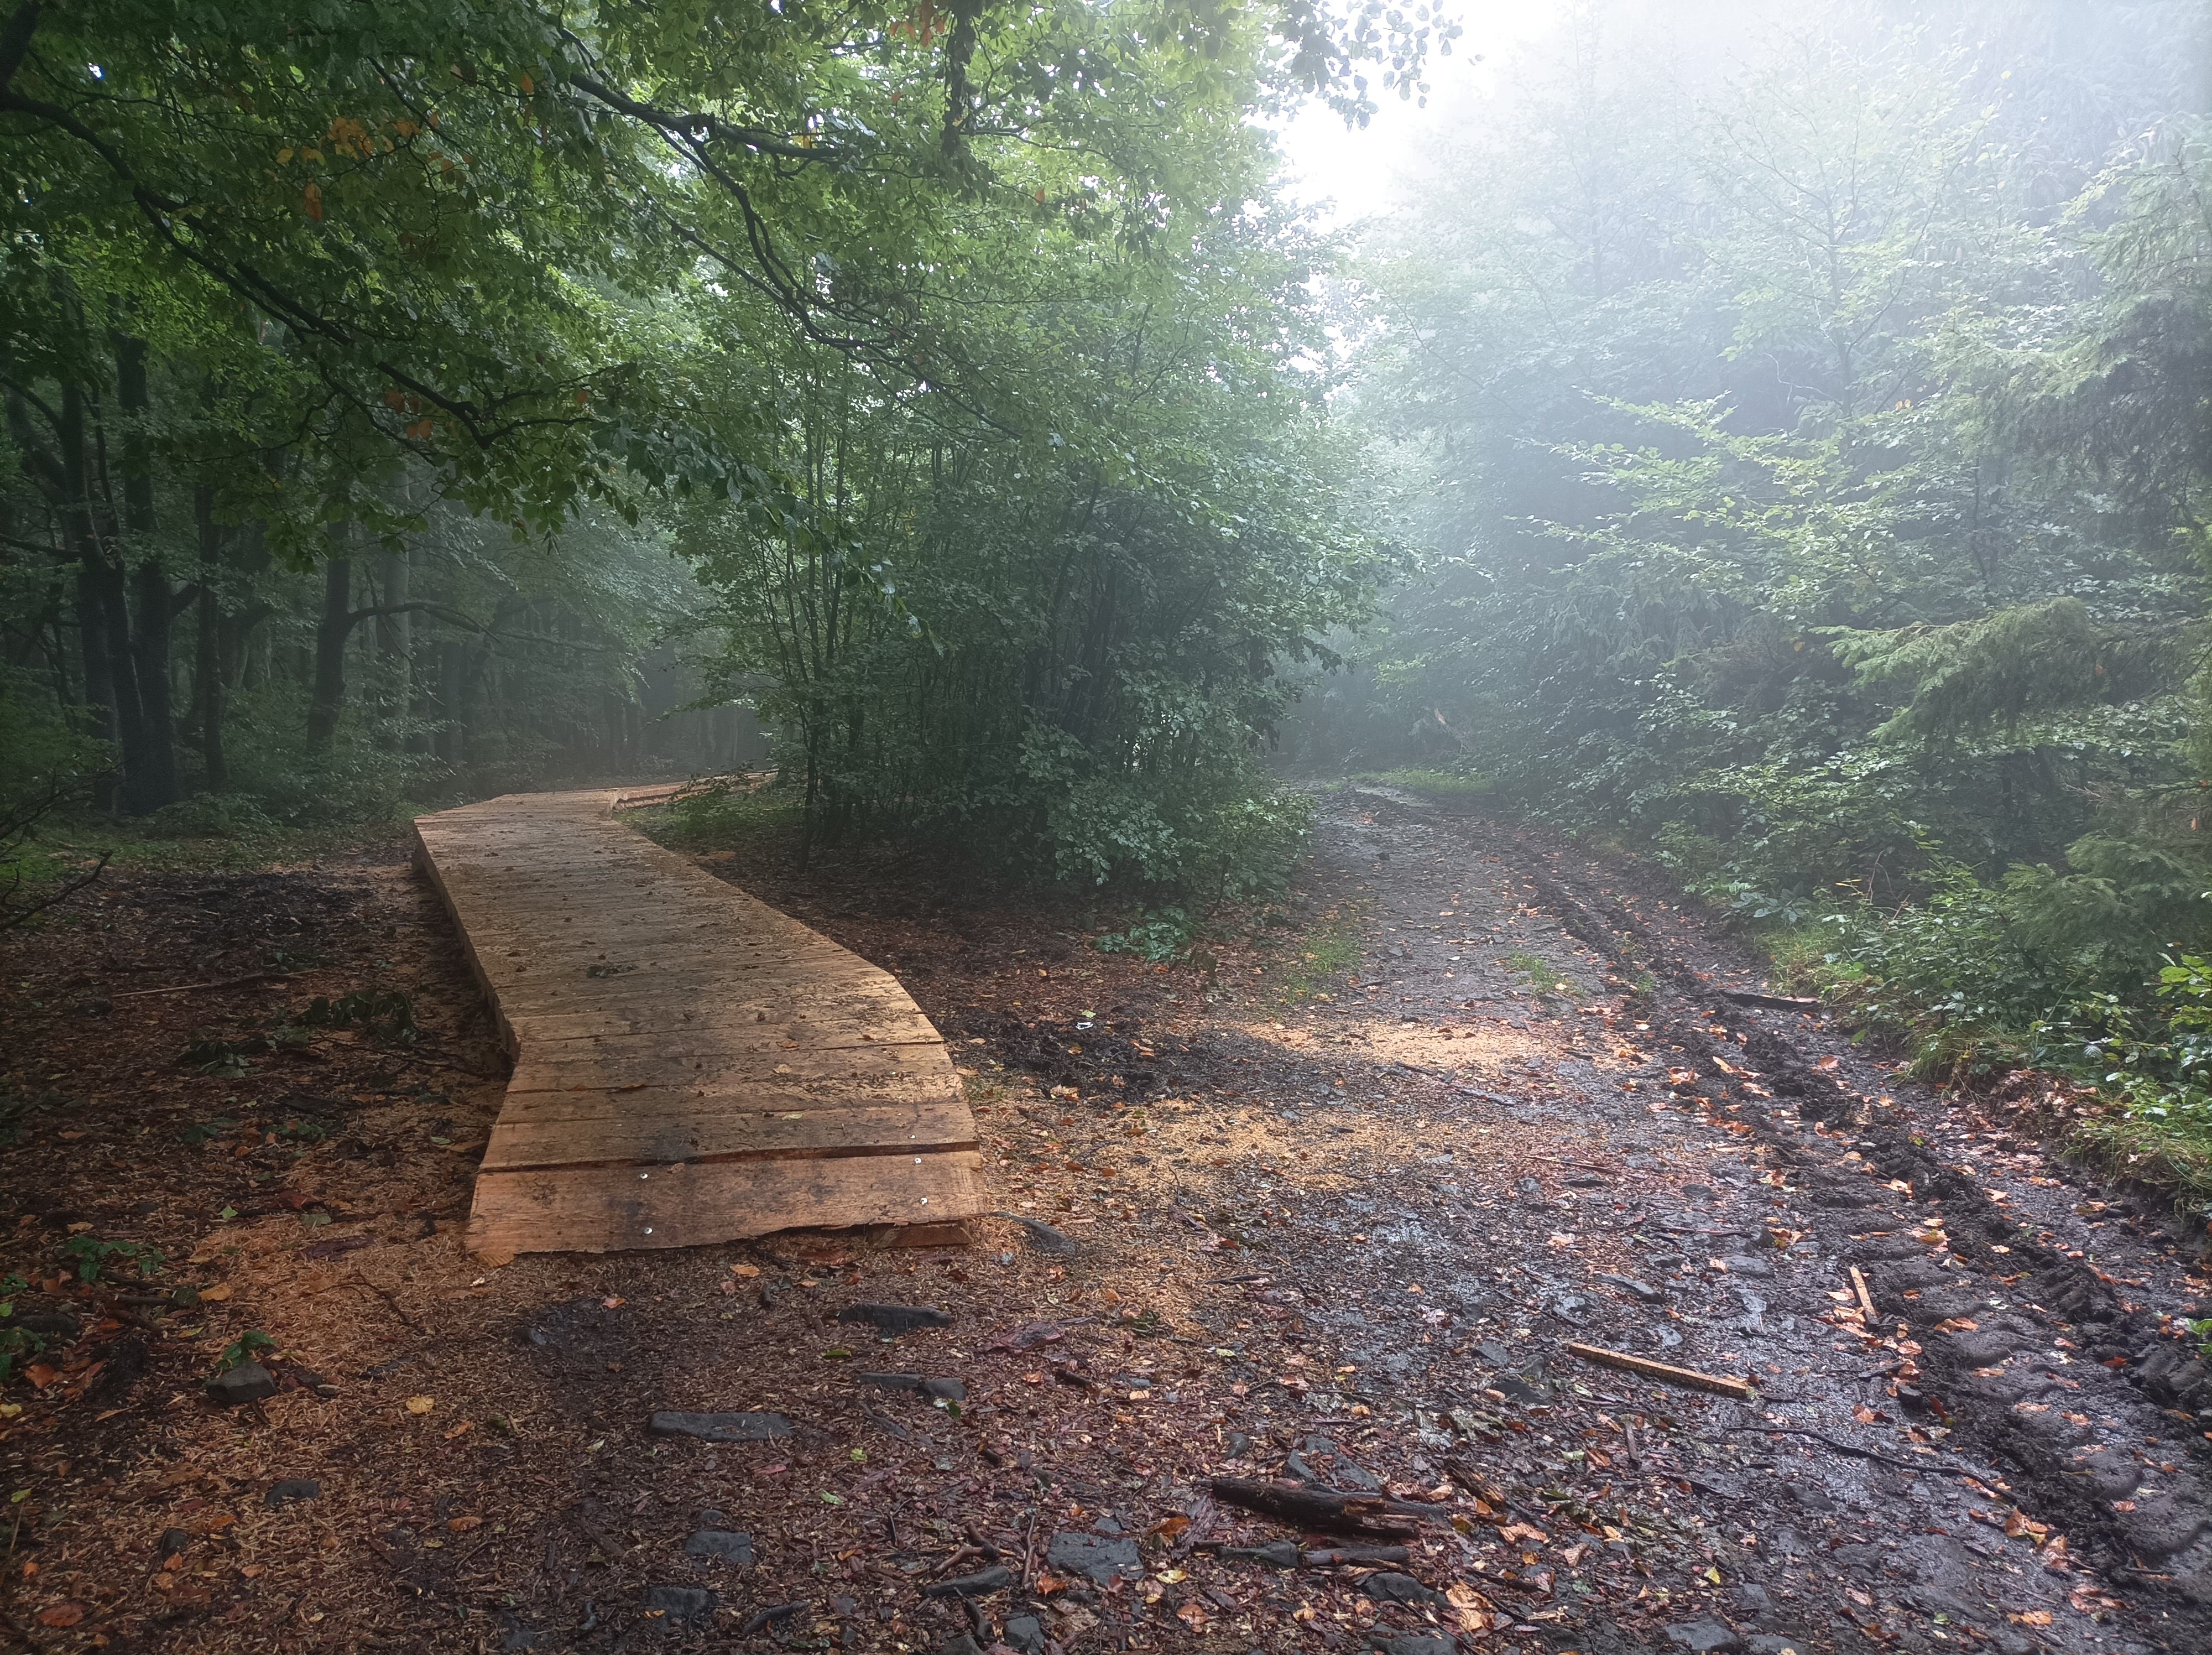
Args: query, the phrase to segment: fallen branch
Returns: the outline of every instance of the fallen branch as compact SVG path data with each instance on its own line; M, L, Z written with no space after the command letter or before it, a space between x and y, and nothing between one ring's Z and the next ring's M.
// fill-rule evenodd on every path
M284 972L264 970L234 978L211 982L185 983L161 988L128 991L110 996L113 1000L162 995L199 991L209 991L247 985L286 977Z
M1859 1267L1853 1265L1849 1267L1850 1278L1869 1331L1875 1327L1879 1319L1864 1277Z
M1216 1477L1208 1482L1209 1492L1218 1500L1307 1528L1357 1536L1393 1539L1409 1537L1419 1532L1419 1515L1427 1515L1427 1508L1408 1507L1415 1515L1407 1515L1393 1508L1407 1506L1376 1496L1340 1494L1310 1485Z
M1403 1546L1340 1548L1304 1551L1300 1557L1300 1567L1310 1568L1330 1567L1346 1565L1376 1566L1386 1564L1404 1564L1409 1561L1409 1549Z
M1757 1393L1750 1381L1706 1374L1664 1364L1646 1358L1578 1343L1569 1343L1566 1351L1581 1360L1647 1377L1668 1384L1717 1393L1741 1400L1752 1400Z

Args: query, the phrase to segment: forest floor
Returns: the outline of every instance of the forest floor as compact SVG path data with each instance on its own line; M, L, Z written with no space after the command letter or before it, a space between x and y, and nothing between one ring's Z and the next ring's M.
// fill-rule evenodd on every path
M500 1101L500 1053L447 922L392 834L307 864L239 873L119 873L43 928L0 940L0 1272L18 1277L9 1326L36 1336L1 1396L0 1646L59 1651L838 1649L1547 1651L2199 1651L2212 1645L2211 1396L2179 1331L2212 1290L2194 1245L2039 1147L2033 1101L1946 1101L1896 1077L1806 1011L1744 1003L1756 966L1656 885L1533 834L1374 788L1325 794L1315 855L1288 909L1169 967L1091 947L1075 910L967 887L923 857L874 857L801 873L772 832L708 865L898 974L962 1054L999 1208L965 1250L874 1250L830 1235L670 1253L477 1263L459 1245L474 1159ZM1332 1564L1294 1530L1209 1495L1221 1475L1376 1488L1413 1506L1402 1564ZM648 1434L655 1409L773 1409L793 1433L741 1445ZM1576 1359L1574 1341L1755 1383L1756 1401L1674 1387ZM251 1334L273 1341L276 1395L223 1408L204 1387ZM939 1307L951 1323L863 1344L839 1309L879 1302ZM960 1402L861 1383L870 1370L959 1380Z

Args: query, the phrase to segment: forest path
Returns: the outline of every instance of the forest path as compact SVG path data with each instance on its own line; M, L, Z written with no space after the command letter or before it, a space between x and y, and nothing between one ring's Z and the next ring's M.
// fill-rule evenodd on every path
M1323 1296L1305 1313L1346 1341L1346 1363L1395 1367L1407 1390L1446 1400L1459 1384L1440 1329L1471 1326L1488 1404L1508 1422L1476 1456L1526 1481L1525 1510L1540 1516L1652 1515L1691 1542L1687 1584L1751 1646L1936 1647L1962 1638L2008 1651L2203 1647L2212 1592L2205 1376L2165 1308L2202 1299L2203 1259L2002 1117L1985 1118L1870 1060L1821 1014L1757 1002L1756 964L1662 889L1543 835L1382 788L1352 789L1323 813L1321 862L1361 910L1368 960L1358 997L1273 1037L1308 1053L1346 1046L1418 1080L1377 1107L1426 1102L1419 1153L1403 1153L1387 1188L1426 1187L1352 1220L1390 1252L1437 1333L1411 1336L1412 1313ZM1755 1381L1759 1400L1739 1403L1648 1384L1574 1360L1572 1341Z
M890 975L613 819L618 791L509 795L418 819L419 862L451 910L515 1066L477 1182L467 1242L480 1255L692 1246L807 1226L951 1223L980 1210L974 1123L938 1032Z

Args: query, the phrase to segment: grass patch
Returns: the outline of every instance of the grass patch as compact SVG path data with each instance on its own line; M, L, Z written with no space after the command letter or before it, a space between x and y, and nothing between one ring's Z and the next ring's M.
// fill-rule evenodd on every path
M1540 957L1526 952L1516 952L1505 955L1503 962L1510 970L1528 977L1534 989L1540 995L1558 994L1571 998L1579 998L1581 991L1577 984Z
M2197 1216L2212 1221L2212 1129L2197 1121L2148 1118L2116 1108L2079 1126L2068 1141L2068 1149L2121 1177L2172 1190L2195 1204Z
M1279 982L1283 995L1289 1001L1311 1000L1320 994L1327 983L1341 980L1358 965L1362 954L1358 927L1351 921L1340 919L1319 924L1304 934Z

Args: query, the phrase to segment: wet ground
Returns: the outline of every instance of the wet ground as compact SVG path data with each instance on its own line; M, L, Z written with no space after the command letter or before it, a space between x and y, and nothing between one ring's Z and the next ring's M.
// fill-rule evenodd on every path
M387 1047L352 1029L263 1050L256 1032L294 1023L240 989L187 1014L115 993L174 964L171 892L140 891L145 919L9 953L5 1033L47 1101L18 1109L4 1166L20 1311L78 1318L41 1380L9 1386L0 1457L16 1499L0 1632L36 1649L1048 1649L1513 1651L2200 1650L2212 1646L2204 1378L2172 1323L2208 1291L2194 1244L2045 1157L2019 1116L1944 1104L1867 1061L1817 1016L1729 997L1759 989L1749 964L1660 891L1536 837L1372 790L1326 794L1314 863L1289 909L1161 966L1091 947L1085 915L951 887L897 862L801 872L772 843L710 865L899 973L962 1051L1000 1208L964 1250L902 1250L829 1235L672 1254L529 1259L487 1271L459 1248L467 1149L497 1097L468 1074L496 1060L447 938L389 852L253 886L241 918L200 891L193 922L259 932L188 977L252 967L305 929L328 985L404 983L428 1040ZM206 1301L185 1313L63 1276L73 1234L156 1243ZM1216 1476L1327 1487L1396 1502L1367 1520L1406 1533L1348 1542L1238 1507ZM199 1385L246 1330L272 1336L277 1396L224 1409ZM231 1131L227 1099L309 1095L332 1111L326 1135ZM1576 1342L1755 1385L1750 1401L1682 1387L1575 1357ZM667 1410L776 1415L704 1439L651 1425ZM938 1309L945 1322L896 1334L852 1317L880 1303ZM228 1045L215 1074L176 1066L182 1033ZM1344 1559L1345 1544L1402 1545L1401 1560Z

